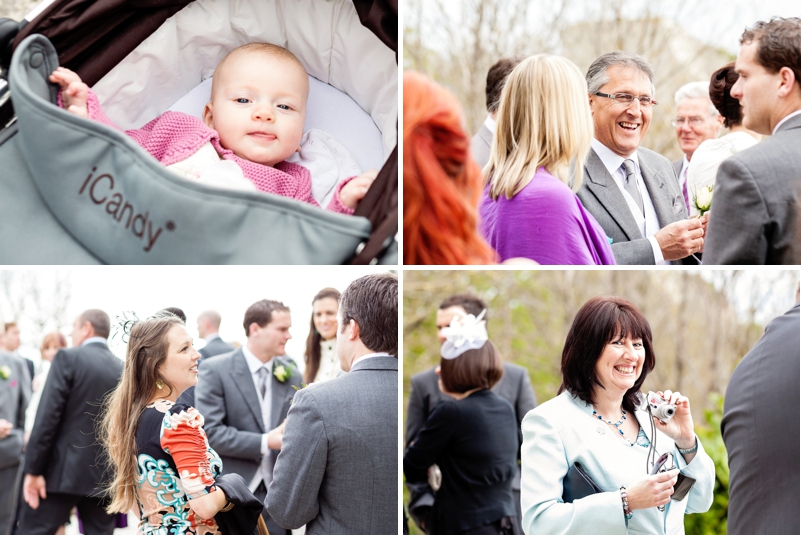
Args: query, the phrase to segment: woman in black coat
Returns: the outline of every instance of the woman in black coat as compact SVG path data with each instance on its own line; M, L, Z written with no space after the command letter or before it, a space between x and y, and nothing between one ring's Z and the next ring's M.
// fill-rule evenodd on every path
M433 411L416 439L408 448L404 457L404 473L408 482L426 482L431 465L436 464L441 471L441 485L436 493L436 499L425 527L428 534L439 535L448 534L511 535L520 533L512 495L512 484L517 462L517 422L513 408L506 400L490 391L503 374L502 361L495 345L488 340L481 317L468 316L454 320L446 332L447 340L442 347L442 360L437 369L440 389L456 400L439 404Z

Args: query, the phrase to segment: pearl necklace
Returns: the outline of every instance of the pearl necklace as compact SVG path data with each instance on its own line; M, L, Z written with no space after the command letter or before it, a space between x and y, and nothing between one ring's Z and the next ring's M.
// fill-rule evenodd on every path
M620 427L627 418L625 410L621 408L621 419L617 422L612 422L610 418L610 420L605 420L602 415L598 414L596 410L593 407L592 416L608 424L613 426L618 432L626 441L629 445L633 447L634 445L625 435L623 431Z

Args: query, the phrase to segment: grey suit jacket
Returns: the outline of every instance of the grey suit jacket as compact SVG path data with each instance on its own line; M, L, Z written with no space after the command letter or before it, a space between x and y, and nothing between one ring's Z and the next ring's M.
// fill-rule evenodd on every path
M393 357L374 357L358 362L349 373L327 382L311 384L296 394L289 413L281 450L274 471L274 479L268 490L266 506L271 517L281 526L294 529L306 524L306 535L363 535L398 533L398 360Z
M249 484L259 467L261 460L261 443L263 434L278 426L286 417L295 390L292 385L300 387L302 378L289 357L276 357L277 361L292 373L283 384L271 374L271 422L263 422L258 395L241 347L232 352L210 359L199 368L197 385L194 392L195 406L206 421L204 426L210 446L220 455L223 464L223 474L238 473ZM279 452L270 450L274 463Z
M799 349L799 306L797 303L791 310L773 320L767 327L763 336L740 362L733 373L726 391L721 431L728 454L730 473L728 533L732 535L748 535L758 533L799 533L799 446L799 363L801 356Z
M488 163L493 137L492 133L483 122L477 133L471 138L471 153L474 160L483 168Z
M203 360L222 354L231 352L235 350L235 347L225 342L221 338L217 337L210 341L201 349L199 351Z
M611 245L617 264L642 264L653 265L655 260L649 240L643 236L634 218L622 193L594 150L591 150L585 166L583 181L577 195L584 206L595 218L604 230L607 236L613 239ZM660 228L677 221L687 218L686 206L672 165L666 158L650 150L641 147L637 151L642 177L655 209Z
M23 359L4 351L0 351L0 369L6 366L9 371L8 378L0 378L0 418L8 421L14 426L10 434L0 441L0 469L20 464L23 447L23 438L25 418L25 412L31 397L31 378ZM8 483L0 481L0 484Z
M679 175L681 171L683 162L683 158L680 159L673 162L672 163L676 177L678 178Z
M734 155L723 161L718 170L704 253L704 265L739 264L795 264L797 242L796 201L801 180L801 159L798 152L801 147L801 116L795 116L782 125L777 132L760 143Z

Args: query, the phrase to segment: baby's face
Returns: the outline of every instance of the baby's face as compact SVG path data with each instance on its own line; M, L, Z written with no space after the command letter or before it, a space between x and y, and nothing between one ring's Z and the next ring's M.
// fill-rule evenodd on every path
M253 52L244 52L231 57L216 75L214 95L204 110L204 122L219 133L221 145L243 159L270 166L283 161L299 149L303 132L308 94L308 77L304 70L294 62L286 59Z

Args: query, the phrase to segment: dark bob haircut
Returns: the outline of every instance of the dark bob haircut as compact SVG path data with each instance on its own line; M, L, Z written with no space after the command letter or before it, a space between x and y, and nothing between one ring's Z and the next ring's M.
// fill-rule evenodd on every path
M619 336L642 339L645 355L641 374L631 389L624 395L623 408L631 412L639 405L640 388L648 374L653 370L655 363L651 330L647 320L633 304L625 299L612 296L600 296L591 299L581 307L574 320L566 339L562 355L561 371L564 379L558 393L566 390L587 403L593 403L592 393L595 387L604 388L595 374L595 367L607 343Z
M709 90L710 100L724 119L724 127L729 128L735 125L740 125L743 119L742 110L739 100L731 96L730 92L732 87L738 80L739 76L735 69L735 61L730 63L719 69L713 73L710 81Z
M496 347L491 341L487 341L481 348L468 350L454 359L441 359L440 368L440 378L445 389L449 392L459 394L475 389L490 389L500 380L503 374L503 364L499 353Z

